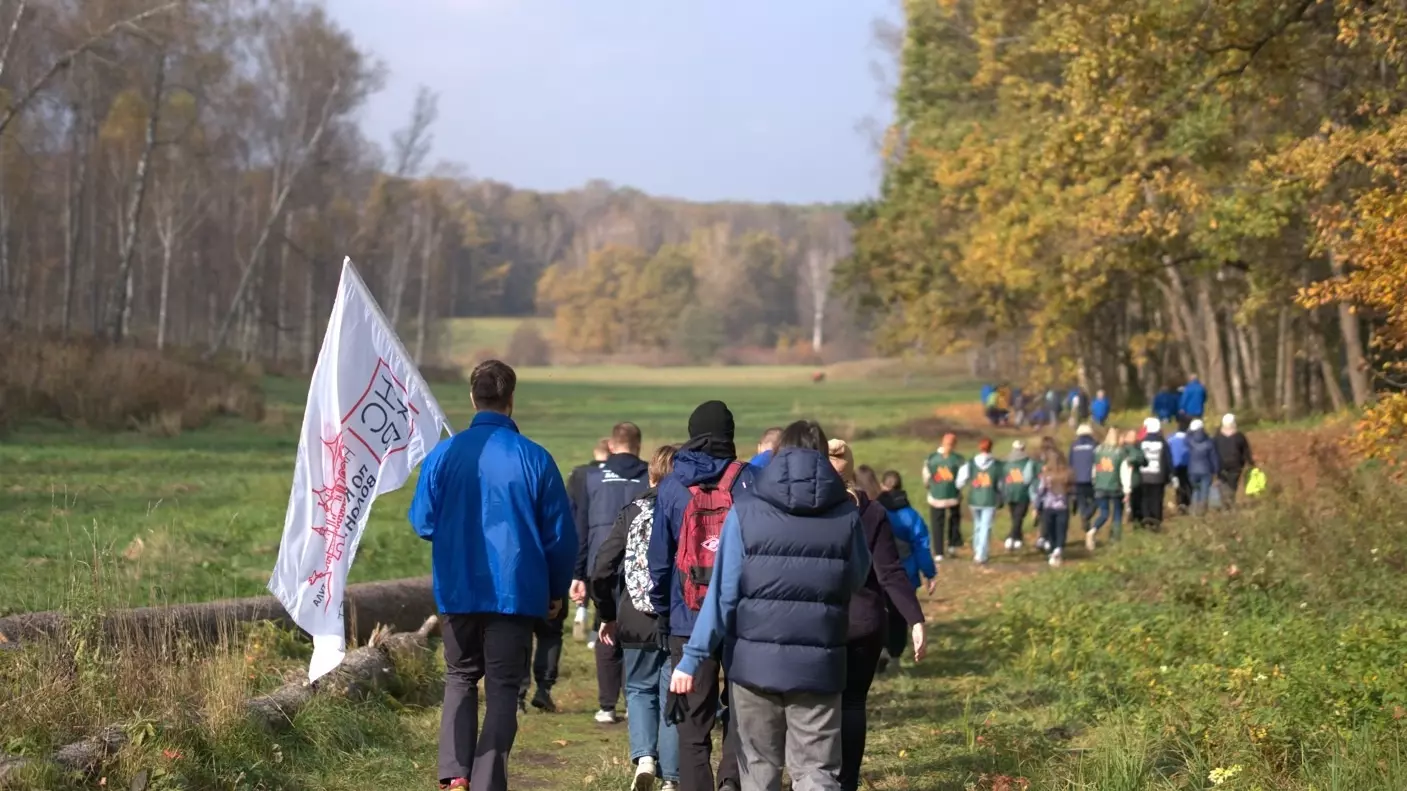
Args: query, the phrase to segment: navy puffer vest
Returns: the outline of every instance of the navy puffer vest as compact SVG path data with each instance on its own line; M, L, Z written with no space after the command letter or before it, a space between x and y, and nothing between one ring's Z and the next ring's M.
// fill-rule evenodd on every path
M744 548L734 632L729 638L728 677L750 688L778 694L804 692L828 694L841 692L845 686L849 603L851 595L847 570L854 535L861 529L858 509L824 453L794 448L780 451L766 467L759 471L751 495L735 502Z

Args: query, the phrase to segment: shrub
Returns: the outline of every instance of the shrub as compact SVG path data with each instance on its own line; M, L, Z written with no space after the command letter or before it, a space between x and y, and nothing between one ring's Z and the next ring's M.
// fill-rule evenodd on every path
M533 323L525 321L519 324L510 338L505 352L506 362L516 366L542 366L552 364L552 348L547 340Z
M111 430L135 429L165 435L203 425L216 415L227 414L257 420L262 416L263 402L255 374L167 356L154 350L105 344L95 341L67 341L12 335L0 345L0 428L19 420L51 419L74 425Z

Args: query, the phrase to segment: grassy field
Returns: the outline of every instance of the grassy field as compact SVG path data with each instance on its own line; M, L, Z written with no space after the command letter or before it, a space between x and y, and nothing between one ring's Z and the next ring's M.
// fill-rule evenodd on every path
M514 333L525 324L533 326L544 336L551 334L552 318L524 317L473 317L448 319L440 323L442 355L445 359L461 366L471 365L481 357L480 353L491 353L496 356L504 356Z
M1369 471L1337 469L1333 432L1298 426L1254 431L1251 439L1270 464L1274 493L1248 510L1172 522L1161 535L1132 531L1123 544L1089 556L1075 544L1064 569L1049 569L1035 553L998 553L986 569L955 558L943 564L939 590L923 600L932 643L930 660L879 679L871 697L866 786L881 791L957 791L1197 789L1336 791L1407 788L1407 593L1399 581L1407 563L1407 491ZM13 545L0 562L0 606L9 610L196 599L261 591L277 548L302 394L298 381L271 381L272 419L261 426L228 423L167 440L31 426L0 445L0 463L6 471L0 515ZM107 787L124 787L144 769L157 789L340 789L428 787L433 778L439 670L431 664L408 698L318 702L282 737L254 731L229 717L230 702L271 686L306 663L307 647L298 636L254 626L212 657L152 658L124 656L80 641L55 661L23 651L0 651L0 752L36 755L115 720L142 737L112 768ZM968 440L980 429L971 386L954 379L888 368L840 370L824 385L812 385L805 369L615 370L523 370L519 422L570 467L616 419L637 420L649 444L680 439L690 407L707 397L725 397L737 412L742 445L767 425L809 415L855 438L860 462L911 471L941 431L957 426ZM569 643L557 695L562 713L526 715L512 762L516 789L623 789L628 778L626 726L596 726L593 666L585 645ZM355 569L360 580L424 573L428 554L404 526L405 492L380 502ZM457 425L469 416L462 386L439 394ZM30 788L73 788L66 778L40 775Z
M260 426L232 420L169 439L136 433L98 434L49 426L26 426L0 443L0 518L12 543L0 559L0 579L25 579L26 585L0 585L0 614L62 607L76 595L87 597L97 574L110 604L143 605L262 593L280 541L306 384L291 380L268 380L269 418ZM870 437L859 443L860 456L873 464L913 468L936 438L913 433L908 425L944 403L969 396L966 387L949 379L915 376L906 387L898 377L879 383L859 375L812 385L808 369L524 369L516 416L524 432L546 446L565 469L588 460L591 448L619 420L633 420L643 428L647 450L661 443L685 440L687 415L696 404L711 398L725 398L737 415L740 450L747 453L764 427L805 417L818 419L837 435ZM353 569L354 582L419 575L428 570L428 549L408 527L404 519L410 487L379 499ZM457 427L471 417L466 386L440 386L437 397Z

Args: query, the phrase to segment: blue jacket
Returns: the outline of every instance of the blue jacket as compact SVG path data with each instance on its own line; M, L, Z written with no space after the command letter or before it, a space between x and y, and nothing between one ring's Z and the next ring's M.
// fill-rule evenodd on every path
M1095 458L1095 450L1098 444L1092 436L1079 436L1075 440L1069 453L1069 463L1072 469L1074 482L1078 484L1092 484Z
M551 600L564 598L569 590L578 547L577 535L566 490L556 463L546 450L520 434L510 417L490 412L479 412L466 431L439 443L424 460L408 518L420 537L431 542L434 592L439 611L450 614L489 613L546 617Z
M1206 398L1206 390L1200 381L1190 381L1183 389L1178 408L1180 412L1194 418L1203 418Z
M1218 474L1221 469L1220 459L1213 439L1201 428L1187 435L1186 440L1188 459L1187 464L1189 477L1194 479L1201 478L1209 478Z
M1161 421L1166 422L1174 418L1179 409L1179 395L1173 390L1163 390L1158 393L1153 400L1152 411Z
M672 474L660 482L648 555L648 561L652 585L651 599L656 613L669 613L668 634L687 638L692 633L697 614L684 605L681 582L676 575L675 563L679 534L684 512L691 498L689 487L697 484L718 482L731 460L712 457L701 451L685 450L676 454ZM734 487L734 497L739 497L752 484L753 472L749 466L739 477Z
M1103 424L1106 422L1110 414L1111 409L1110 400L1106 397L1096 397L1091 404L1091 415L1098 423Z
M1167 442L1172 464L1174 468L1180 468L1188 466L1189 456L1186 434L1180 431L1167 438Z
M938 575L932 554L928 528L918 511L912 508L904 491L889 491L881 493L878 501L886 510L896 542L900 549L902 563L912 585L916 588L921 584L922 578L933 579ZM904 543L908 547L908 555L904 554Z
M870 572L870 554L856 504L824 453L795 448L782 450L758 478L753 492L740 496L726 519L710 587L678 669L692 676L726 639L724 662L731 679L748 687L774 693L840 693L845 685L850 596L864 586Z
M748 463L753 469L754 474L769 464L774 455L774 451L770 450L766 450L759 453L752 458Z

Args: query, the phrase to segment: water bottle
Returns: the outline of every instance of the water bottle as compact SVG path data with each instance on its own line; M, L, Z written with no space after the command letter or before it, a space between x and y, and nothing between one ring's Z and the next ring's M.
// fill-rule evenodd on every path
M586 640L587 624L587 609L585 605L578 605L576 609L573 628L573 638L578 641Z

